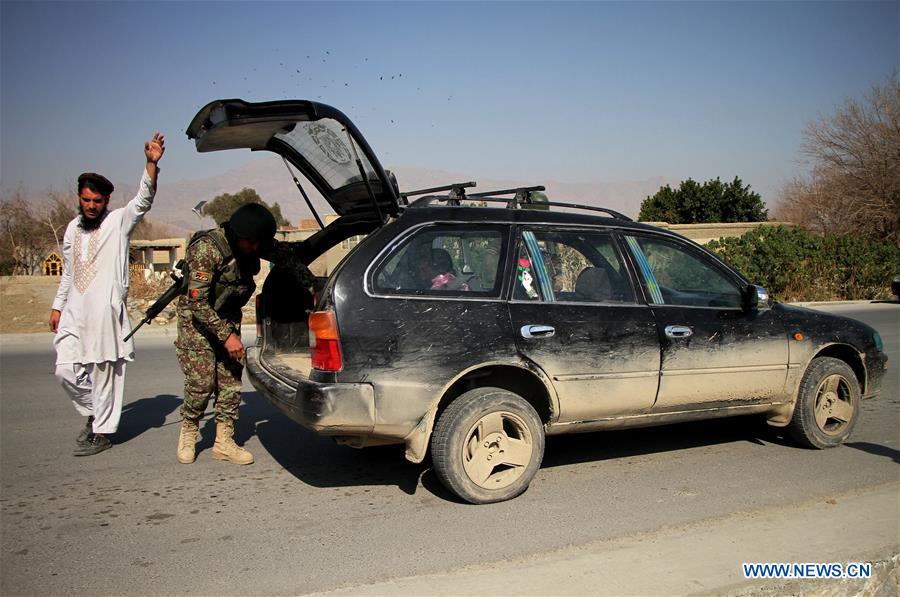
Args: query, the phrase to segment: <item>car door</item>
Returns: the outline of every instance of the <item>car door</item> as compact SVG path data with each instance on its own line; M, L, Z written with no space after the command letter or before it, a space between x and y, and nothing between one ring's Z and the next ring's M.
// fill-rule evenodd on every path
M687 242L671 237L630 233L625 239L630 253L641 274L643 287L658 325L662 350L659 393L653 412L677 411L686 408L728 406L776 401L784 392L788 366L788 343L785 331L777 313L765 307L750 309L744 307L742 281L714 258Z
M606 229L572 229L523 227L518 230L515 278L512 283L509 312L518 351L546 373L554 385L559 399L559 423L579 422L620 415L644 412L653 405L657 391L660 356L655 320L649 307L637 302L632 281L613 235Z

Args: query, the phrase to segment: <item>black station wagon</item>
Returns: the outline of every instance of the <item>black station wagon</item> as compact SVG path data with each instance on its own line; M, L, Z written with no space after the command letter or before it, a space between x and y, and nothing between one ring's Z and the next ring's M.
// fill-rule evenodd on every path
M300 425L352 447L404 443L408 460L421 463L429 453L438 477L452 492L472 503L506 501L524 491L541 464L546 435L645 426L745 414L764 414L771 426L786 427L799 443L819 449L839 445L851 434L859 415L859 400L878 394L887 364L880 337L872 328L854 320L773 302L764 291L702 247L678 235L630 220L612 210L540 200L538 187L466 194L474 182L402 194L354 125L336 108L309 101L254 103L222 99L202 108L186 132L200 151L246 148L276 152L306 177L340 217L305 242L308 262L350 237L366 235L328 277L314 297L297 283L293 272L275 268L269 273L257 306L261 332L246 361L251 383L270 401Z

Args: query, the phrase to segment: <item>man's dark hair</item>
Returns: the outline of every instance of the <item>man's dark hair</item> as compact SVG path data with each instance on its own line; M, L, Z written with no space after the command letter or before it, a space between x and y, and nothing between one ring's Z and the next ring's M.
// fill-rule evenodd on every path
M99 174L91 172L85 172L78 177L77 182L77 191L80 196L83 189L87 188L92 191L106 197L110 197L114 190L114 185L106 178Z

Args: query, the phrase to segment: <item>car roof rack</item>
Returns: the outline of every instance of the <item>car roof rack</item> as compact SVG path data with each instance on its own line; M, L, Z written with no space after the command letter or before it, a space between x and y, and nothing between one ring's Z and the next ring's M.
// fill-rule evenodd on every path
M405 192L400 193L401 200L404 204L408 204L408 198L412 196L425 195L449 191L448 195L443 197L435 196L422 197L414 201L411 205L421 207L426 206L434 200L443 200L448 202L448 205L460 206L460 201L466 199L465 189L477 186L477 182L469 181L468 182L454 183L447 185Z
M519 205L534 204L546 204L546 201L535 201L533 195L536 192L541 192L545 190L545 186L539 185L538 186L524 187L483 192L469 195L470 198L478 198L482 200L507 201L507 208L514 209ZM513 194L511 199L502 199L497 196Z
M452 205L459 206L461 200L476 200L495 203L505 203L507 209L527 208L533 206L551 206L592 211L606 214L616 219L627 221L634 221L620 212L607 208L573 203L549 201L535 199L533 193L546 191L542 185L466 194L464 188L475 186L475 182L469 182L405 193L401 193L401 197L430 193L435 193L450 190L450 195L429 195L415 200L409 207L426 207L435 202L446 201L448 206ZM504 195L512 195L512 197L501 197Z

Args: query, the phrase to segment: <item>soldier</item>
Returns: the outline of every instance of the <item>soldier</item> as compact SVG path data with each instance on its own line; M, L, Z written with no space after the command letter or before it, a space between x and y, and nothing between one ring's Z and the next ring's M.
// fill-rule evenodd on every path
M304 288L311 290L316 280L298 256L302 243L280 243L274 240L276 222L271 213L261 204L246 204L235 211L231 218L219 228L196 233L189 243L185 258L189 280L186 294L181 296L177 306L178 334L175 343L177 357L185 376L184 399L181 411L182 422L177 451L178 462L189 464L195 460L195 446L199 432L199 421L204 413L210 397L215 392L216 437L212 452L215 459L226 460L236 464L252 464L253 454L236 444L233 438L240 400L241 380L245 350L240 338L242 307L249 301L255 289L254 276L260 271L260 257L279 264L288 263L298 275Z

